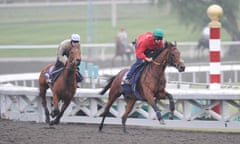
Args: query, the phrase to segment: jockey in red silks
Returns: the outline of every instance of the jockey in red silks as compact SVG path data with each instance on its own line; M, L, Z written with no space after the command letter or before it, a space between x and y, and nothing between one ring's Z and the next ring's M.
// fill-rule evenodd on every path
M58 47L57 52L57 60L54 68L50 74L50 76L44 76L49 77L48 82L51 83L56 79L56 73L57 73L63 70L64 65L65 65L67 60L66 57L68 58L69 54L70 47L71 48L76 48L80 49L80 35L76 34L72 34L71 37L71 39L67 39L61 42ZM81 72L77 71L77 77L78 87L80 87L80 83L83 79L83 76L79 73Z
M133 73L138 65L142 64L144 61L151 62L153 61L152 57L147 57L146 53L147 54L151 52L158 48L162 48L164 47L164 43L163 40L164 34L163 30L159 29L156 29L152 32L147 32L140 35L138 37L136 41L135 52L136 50L136 61L132 66L128 73L126 78L124 81L125 84L131 84L130 79L132 77Z

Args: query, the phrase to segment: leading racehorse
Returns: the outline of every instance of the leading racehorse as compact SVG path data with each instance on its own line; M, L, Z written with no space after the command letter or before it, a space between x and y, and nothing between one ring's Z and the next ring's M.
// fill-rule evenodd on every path
M50 125L57 124L60 122L60 118L61 118L64 112L70 103L75 93L77 86L76 76L76 72L77 68L81 61L81 53L80 49L73 47L71 48L70 48L67 62L65 65L63 70L52 86L48 84L45 77L45 73L49 71L49 70L53 65L54 64L49 65L42 70L39 77L39 88L40 92L39 95L42 99L42 103L45 113L46 118L46 122L50 124ZM53 105L54 109L51 113L52 118L56 118L54 120L50 121L50 115L49 111L47 107L46 94L46 92L49 87L51 88L53 95ZM63 102L61 109L60 111L58 107L59 104L59 100Z
M172 95L165 90L166 82L165 74L165 70L168 65L173 66L180 72L182 72L185 70L185 66L184 62L181 58L180 51L177 49L176 44L172 44L171 42L165 42L165 48L161 49L158 49L153 52L153 62L147 64L140 77L136 86L139 93L142 97L154 110L160 123L164 124L164 122L159 109L157 105L157 100L168 98L170 103L170 119L173 119L175 107L174 102ZM124 132L126 132L126 127L125 125L128 115L131 111L135 103L139 99L132 93L122 93L122 80L128 69L123 69L116 75L111 78L108 83L99 94L103 95L110 88L108 100L105 109L102 115L103 117L101 123L99 127L99 131L101 131L103 127L104 121L114 101L123 94L124 97L127 103L126 109L124 114L122 117L122 127Z

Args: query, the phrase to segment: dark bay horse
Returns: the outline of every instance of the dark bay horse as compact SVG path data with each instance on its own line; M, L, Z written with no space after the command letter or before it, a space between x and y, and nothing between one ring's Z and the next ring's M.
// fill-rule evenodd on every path
M179 72L183 72L185 70L185 66L184 62L181 58L180 52L177 48L176 45L169 42L165 42L165 48L162 49L158 49L153 52L153 62L147 64L140 77L137 85L137 89L141 95L154 110L156 113L157 117L161 124L164 124L164 121L161 115L160 110L157 105L157 100L168 98L170 103L170 114L169 119L173 119L175 107L174 102L172 95L165 90L166 85L165 70L167 66L174 66ZM125 125L128 115L131 111L135 103L138 99L136 97L133 93L127 94L122 93L121 87L121 83L124 76L128 69L123 69L116 75L111 78L108 83L99 94L103 95L110 88L108 100L105 109L102 115L103 117L101 123L99 127L99 131L102 130L105 118L109 112L110 108L115 100L123 94L127 104L125 112L122 118L122 127L124 132L126 132L126 127Z
M114 66L115 61L117 57L121 57L121 64L124 65L125 65L124 58L125 60L125 56L127 60L127 63L125 64L130 65L131 61L131 57L134 53L134 49L130 43L129 45L126 41L126 46L124 46L124 45L118 36L117 38L116 36L116 44L115 42L116 49L114 57L112 59L112 66Z
M45 121L51 125L59 123L62 116L64 112L70 103L75 93L77 86L76 76L76 72L77 68L81 61L81 53L80 49L73 47L71 49L70 47L68 59L65 65L63 70L59 76L56 80L52 87L46 82L45 73L54 65L52 64L51 64L45 67L41 72L39 78L39 91L40 91L39 95L42 99L42 105L44 109L46 118ZM56 118L54 120L50 121L50 115L49 111L47 107L46 94L46 92L49 87L51 88L53 95L53 105L54 109L51 113L52 118ZM58 107L60 101L64 102L63 103L61 107L60 111Z
M208 50L209 48L209 39L205 38L206 37L201 37L198 42L197 47L196 45L196 49L198 52L198 57L202 55L204 51L204 50Z

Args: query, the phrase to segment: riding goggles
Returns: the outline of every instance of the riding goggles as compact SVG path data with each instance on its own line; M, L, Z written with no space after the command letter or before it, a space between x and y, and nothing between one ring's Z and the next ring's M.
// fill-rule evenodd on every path
M79 43L79 41L71 41L74 43Z
M155 40L162 40L164 38L160 37L154 37Z

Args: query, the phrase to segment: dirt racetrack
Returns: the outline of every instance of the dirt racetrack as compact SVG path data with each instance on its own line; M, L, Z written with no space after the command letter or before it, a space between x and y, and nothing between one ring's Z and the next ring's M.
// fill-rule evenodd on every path
M62 123L58 125L50 128L47 124L30 122L20 122L5 120L0 120L0 144L239 144L240 140L240 133L220 132L211 132L191 131L175 130L156 128L152 128L128 126L128 130L129 134L124 134L120 126L105 125L102 132L98 132L98 125L68 124L64 124Z

